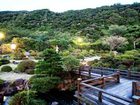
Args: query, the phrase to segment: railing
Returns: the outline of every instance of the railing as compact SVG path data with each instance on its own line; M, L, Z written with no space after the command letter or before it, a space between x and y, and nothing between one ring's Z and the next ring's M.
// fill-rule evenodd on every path
M102 103L103 101L102 102L103 98L103 93L105 95L109 95L110 100L116 101L112 99L114 98L113 97L121 100L122 101L130 103L133 102L131 100L123 98L123 97L118 96L114 94L112 94L108 92L107 92L104 90L97 87L93 86L90 85L85 83L82 83L79 85L90 88L93 90L98 92L97 98L98 96L98 101ZM119 101L118 102L119 104Z
M115 103L122 103L120 104L123 105L130 103L128 104L133 103L131 99L129 99L119 96L115 94L112 94L102 89L106 85L107 85L111 82L119 83L120 81L120 74L123 77L131 78L132 79L136 79L140 80L140 72L134 72L127 70L122 70L107 68L95 67L85 66L81 68L77 71L77 72L83 80L78 82L78 92L77 96L79 100L78 102L79 103L81 102L80 99L86 99L90 101L90 103L92 99L92 102L95 98L84 95L88 92L87 91L91 89L95 91L94 92L96 91L96 97L98 97L98 98L97 102L101 102L98 104L102 105L102 100L104 100L105 96L109 96L107 97L109 100L113 100L112 104L113 103L116 101L118 101ZM138 83L134 86L133 84L133 88L135 88L132 92L134 93L134 90L138 92L139 92L134 94L140 94L140 93L140 81L138 85ZM91 92L88 93L91 95ZM126 104L122 104L123 103L125 103ZM117 104L116 104L114 105L119 105ZM86 76L86 80L85 78ZM98 75L95 75L96 74Z
M140 105L140 82L133 82L132 85L132 97L134 102L138 105Z
M140 80L140 72L138 72L127 70L122 70L109 68L97 67L84 66L79 69L79 73L80 75L84 75L84 76L89 78L94 77L99 77L105 75L109 75L119 71L121 76L127 78ZM95 76L91 74L95 73L99 75L95 75ZM84 72L86 72L86 76L85 73Z
M84 66L80 68L78 72L77 70L77 74L78 74L83 77L88 77L85 79L88 79L92 77L94 78L99 77L112 76L110 75L115 74L119 72L120 74L120 71L116 70L107 70L100 68L101 69L97 68L98 69L94 68L93 68L89 66Z
M132 95L135 95L140 96L140 82L133 82L132 85Z
M127 99L123 97L118 96L114 94L109 93L102 89L105 85L105 82L107 81L105 81L107 77L102 77L100 78L92 79L81 81L81 79L78 79L78 90L77 95L78 99L83 98L84 98L90 101L90 103L92 99L92 101L96 99L93 97L87 96L87 94L91 94L92 92L96 92L97 95L95 95L99 98L95 101L100 103L97 103L101 105L102 105L103 99L104 101L104 96L108 95L109 100L113 100L112 102L113 103L116 101L116 103L124 103L122 102L127 103L132 103L132 100ZM78 102L80 103L78 104L82 103L80 99ZM118 99L116 100L113 99L116 98ZM87 91L90 90L89 92ZM109 102L111 103L111 101Z
M140 80L140 72L138 72L127 70L123 70L108 68L94 67L92 67L92 71L95 72L100 72L107 73L111 73L119 71L121 76L133 79L137 79Z
M84 83L94 86L101 85L103 88L105 84L106 86L107 82L109 85L109 81L110 82L120 83L120 73L118 72L110 75L99 77L93 79L83 80L82 83Z

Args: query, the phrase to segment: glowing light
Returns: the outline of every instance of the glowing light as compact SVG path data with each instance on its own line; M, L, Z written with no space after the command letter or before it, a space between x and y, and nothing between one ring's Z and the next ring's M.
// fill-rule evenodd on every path
M83 40L80 36L79 38L78 36L77 41L79 43L83 42Z
M1 33L0 31L0 39L4 39L5 37L4 33Z
M17 46L15 45L17 44L11 44L11 49L14 50L15 50Z

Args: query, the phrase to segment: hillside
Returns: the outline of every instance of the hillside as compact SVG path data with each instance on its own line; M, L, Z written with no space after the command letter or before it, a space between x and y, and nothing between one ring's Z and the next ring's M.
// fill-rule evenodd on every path
M39 36L44 36L40 38L40 39L45 41L61 33L69 33L71 37L72 36L78 35L83 36L85 36L95 42L97 40L104 36L117 35L125 37L127 37L129 42L130 42L130 45L128 49L132 49L132 39L133 41L140 37L140 3L135 3L131 5L125 5L117 4L110 6L104 6L99 8L93 9L86 9L82 10L68 11L61 13L55 13L47 9L31 11L4 11L0 12L0 31L2 31L6 33L7 37L5 41L5 42L9 42L11 41L13 37L30 37L35 39ZM139 47L139 45L136 46Z
M139 24L140 22L140 4L138 3L134 3L136 4L128 5L122 5L118 4L111 6L106 6L94 9L89 9L73 11L69 11L62 13L55 13L51 11L46 9L42 10L38 10L27 12L29 11L17 11L19 12L13 11L6 11L0 12L0 27L16 27L26 29L30 29L34 30L35 29L40 30L44 30L42 31L52 28L50 29L68 31L69 29L72 30L80 30L90 26L94 24L96 24L100 26L108 26L112 24L123 25L132 25Z
M2 12L0 14L0 21L1 23L6 22L8 25L8 22L12 22L11 25L12 25L29 28L29 29L31 28L40 27L40 25L44 25L45 26L50 25L50 27L59 28L54 26L62 26L66 24L69 25L66 27L78 24L80 22L84 22L86 26L87 25L94 23L107 24L105 23L112 24L117 24L121 25L126 24L131 24L136 23L139 19L140 4L136 3L135 4L129 5L122 5L118 4L108 7L110 6L106 6L94 9L89 9L74 11L69 11L62 13L55 13L46 9L42 10L37 10L29 12L25 11L12 12L8 11ZM60 22L63 24L55 25L59 23ZM34 25L38 25L34 27L31 26ZM122 21L126 19L128 20L126 21ZM117 17L118 19L114 21ZM135 20L131 19L134 18L135 18ZM23 24L20 24L21 23Z
M71 10L60 13L51 11L47 9L29 11L0 11L0 105L59 105L75 105L92 104L126 105L135 104L140 105L140 39L140 3L135 3L126 5L116 4L109 6L104 6L93 9L89 8L81 10ZM25 1L26 3L22 6L26 9L28 6L32 7L32 1L36 8L37 8L46 3L43 1L39 1L42 5L38 5L39 3L30 0L29 2ZM16 10L19 8L18 1L12 2L7 1L5 6L3 1L1 6L2 10L9 3L12 8L14 3ZM76 5L73 5L69 2L72 7L79 5L82 9L82 1ZM66 10L66 2L57 0L64 6ZM25 2L19 2L19 4L23 3ZM86 1L87 4L91 3ZM77 4L74 0L73 3ZM94 5L99 5L95 3Z
M117 4L110 6L105 6L93 9L89 9L79 10L72 11L72 10L61 13L56 13L51 11L47 9L30 11L6 11L0 12L0 32L3 32L7 37L2 41L2 45L0 48L3 54L11 54L10 45L12 43L16 44L17 47L13 55L15 59L22 59L26 56L24 55L25 51L30 51L31 55L37 58L42 57L41 52L46 49L51 48L55 49L57 46L57 49L64 58L79 59L83 59L84 57L88 57L98 55L102 57L101 61L91 63L91 65L96 66L108 67L122 69L132 69L136 71L140 71L140 40L140 3L136 3L129 5L123 5Z

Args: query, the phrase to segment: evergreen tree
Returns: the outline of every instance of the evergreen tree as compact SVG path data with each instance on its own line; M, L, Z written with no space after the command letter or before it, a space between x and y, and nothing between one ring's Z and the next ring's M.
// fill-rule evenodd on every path
M55 50L51 49L48 49L44 51L43 54L43 60L38 62L36 68L36 73L41 74L47 74L49 76L57 76L62 70L63 72L62 64L62 60L60 55Z

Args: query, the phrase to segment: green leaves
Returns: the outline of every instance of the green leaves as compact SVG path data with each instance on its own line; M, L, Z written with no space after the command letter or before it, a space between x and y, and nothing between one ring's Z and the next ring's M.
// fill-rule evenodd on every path
M39 61L37 64L36 69L36 73L41 74L47 74L49 76L54 76L58 75L61 71L63 71L62 65L63 67L61 56L53 49L48 49L43 52L43 56L44 60L43 61Z
M40 99L36 99L36 95L37 96L35 91L34 91L28 90L30 91L23 91L18 93L11 97L10 102L9 100L9 105L46 105L46 102L45 101Z
M80 62L78 59L75 59L77 58L71 55L70 55L68 56L67 56L63 58L64 64L64 69L67 71L72 71L77 69L78 66L79 68Z
M57 86L61 81L59 77L32 77L30 80L31 90L33 90L41 93L45 93L49 91L50 89L57 88Z

